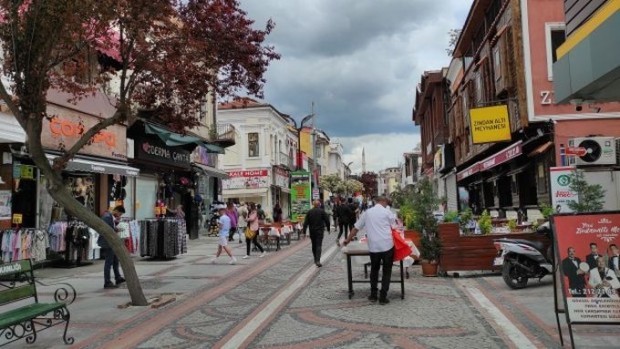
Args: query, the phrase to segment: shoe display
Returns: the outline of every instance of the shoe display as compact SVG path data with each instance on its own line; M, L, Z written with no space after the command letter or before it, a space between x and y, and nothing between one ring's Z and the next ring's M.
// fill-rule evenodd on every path
M110 282L109 283L105 283L104 285L104 289L114 289L118 288L118 285L114 284Z
M248 255L244 255L246 256L242 257L242 259L247 259L251 257Z
M380 298L379 300L379 304L384 305L389 304L390 302L390 300L386 298Z
M118 285L124 283L126 280L125 279L121 277L122 278L117 279L116 281L116 285Z

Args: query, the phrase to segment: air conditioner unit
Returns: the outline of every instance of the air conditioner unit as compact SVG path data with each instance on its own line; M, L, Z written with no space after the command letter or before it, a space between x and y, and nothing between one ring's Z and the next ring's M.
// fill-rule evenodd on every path
M586 150L584 155L575 157L575 165L613 165L617 164L618 143L614 137L581 137L572 139L569 143L570 146L577 148L582 148Z

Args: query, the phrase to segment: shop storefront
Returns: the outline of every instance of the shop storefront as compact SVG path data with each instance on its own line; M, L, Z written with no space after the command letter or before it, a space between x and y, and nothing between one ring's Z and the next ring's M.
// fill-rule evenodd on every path
M546 174L549 166L550 151L551 143L544 137L529 142L517 141L490 156L471 165L457 174L459 193L464 189L468 190L469 204L476 214L480 214L486 208L492 215L510 219L523 220L531 220L539 215L538 206L543 197L548 197L548 182Z
M36 262L48 259L53 260L53 266L74 267L87 264L86 260L99 258L98 247L95 242L98 234L75 217L69 216L64 208L53 200L46 189L48 180L33 163L26 148L13 143L7 152L3 152L3 171L8 164L12 168L6 175L10 186L0 193L2 197L10 197L10 222L15 233L19 227L21 236L31 235L31 246L21 249L19 258L31 258ZM77 201L95 214L100 215L111 206L118 204L128 204L133 200L131 188L127 186L131 179L139 174L139 170L127 165L126 160L127 147L125 126L113 125L102 131L80 150L76 156L68 162L61 174L64 183ZM68 149L74 145L84 132L100 121L95 115L106 114L101 110L93 110L97 107L87 103L78 106L69 107L62 103L49 103L48 112L54 118L42 120L41 142L50 162L61 153L62 149ZM41 249L40 243L47 245ZM114 191L114 200L110 200Z
M224 201L232 201L237 203L244 202L253 202L262 206L266 213L270 216L272 203L269 193L271 183L270 170L265 168L258 169L226 171L229 178L222 181L222 193Z
M273 177L271 189L272 199L272 203L279 203L283 213L283 219L285 220L290 217L290 172L286 169L282 168L278 166L274 166L272 171Z
M193 170L191 164L191 153L200 141L198 137L180 135L162 126L142 121L138 121L129 129L128 134L134 145L134 150L130 160L132 165L140 169L140 173L135 182L135 195L136 199L134 203L135 218L139 220L151 219L157 216L180 217L184 216L183 220L190 238L198 238L199 205L196 201L197 187L199 173Z
M203 208L206 209L213 203L218 200L218 196L221 194L222 180L228 178L227 173L217 168L218 153L223 152L223 149L210 145L199 145L191 154L192 167L200 174L197 183L196 191L202 199Z

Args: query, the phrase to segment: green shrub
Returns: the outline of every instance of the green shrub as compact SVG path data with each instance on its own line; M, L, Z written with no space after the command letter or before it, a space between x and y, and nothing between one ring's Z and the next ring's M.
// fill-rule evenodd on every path
M484 210L478 221L478 223L480 230L483 235L487 235L491 233L492 229L492 219L488 211Z

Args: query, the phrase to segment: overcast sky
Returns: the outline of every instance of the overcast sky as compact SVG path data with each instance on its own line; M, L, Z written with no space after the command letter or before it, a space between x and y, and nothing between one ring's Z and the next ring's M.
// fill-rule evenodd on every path
M354 173L361 172L361 152L365 148L367 170L374 171L397 165L401 161L403 152L410 151L419 143L419 131L411 119L415 88L424 70L435 70L449 64L449 57L445 50L449 43L448 31L453 28L461 28L473 0L241 0L241 7L262 26L270 17L277 25L268 40L283 57L269 67L264 101L299 120L311 112L311 103L315 102L316 126L326 132L332 140L344 145L344 163L353 162L351 166Z

